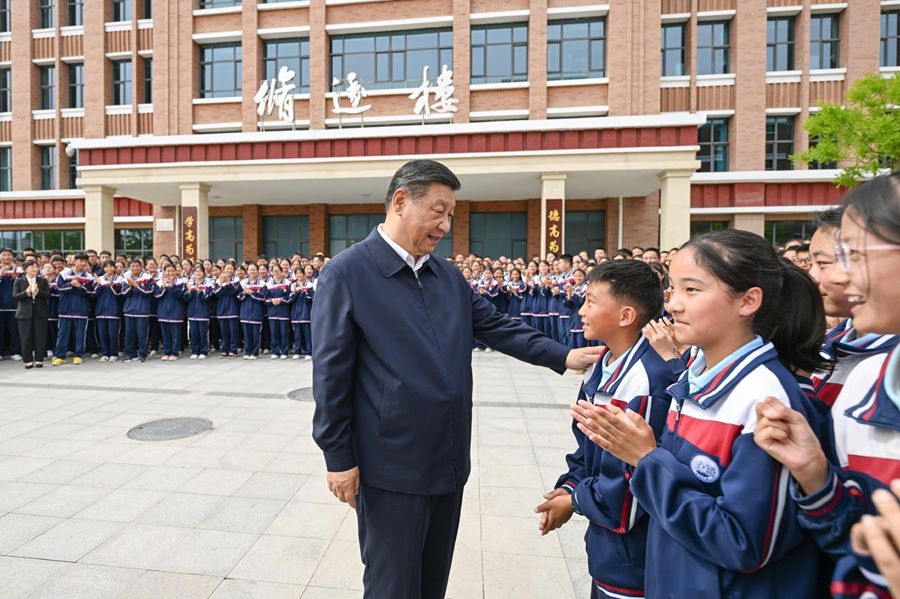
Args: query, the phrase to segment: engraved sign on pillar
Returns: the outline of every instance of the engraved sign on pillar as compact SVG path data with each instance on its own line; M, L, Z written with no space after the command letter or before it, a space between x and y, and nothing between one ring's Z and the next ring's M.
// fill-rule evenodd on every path
M197 260L197 225L198 211L197 207L186 206L182 208L181 226L182 238L183 257L193 260Z
M563 225L562 221L563 203L563 199L547 199L545 202L545 212L544 216L545 220L546 240L545 254L551 252L558 255L563 249Z

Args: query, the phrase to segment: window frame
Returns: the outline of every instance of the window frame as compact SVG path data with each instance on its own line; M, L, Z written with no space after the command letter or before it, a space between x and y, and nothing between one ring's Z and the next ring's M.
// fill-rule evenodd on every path
M84 26L84 0L67 0L67 26Z
M0 33L7 33L11 31L11 15L10 2L13 0L0 0Z
M796 60L796 30L795 17L791 16L785 17L771 17L767 19L767 67L767 72L779 72L795 70ZM781 46L787 46L786 65L779 65L779 55L778 48ZM787 22L787 38L783 40L778 38L779 34L778 24ZM768 36L771 32L769 27L774 23L775 25L775 40Z
M110 60L111 66L112 105L121 106L133 105L134 95L134 62L130 59ZM127 67L127 78L123 78L119 68Z
M835 69L840 67L840 13L827 13L825 14L815 14L810 17L810 70ZM831 61L828 65L824 65L823 58L823 49L827 46L831 46ZM822 22L830 18L832 25L829 37L825 37L824 26Z
M605 17L580 18L552 20L548 22L547 45L547 81L553 81L579 79L606 78L607 44L607 22ZM586 70L567 70L565 66L565 55L564 48L567 43L572 44L580 42L586 43ZM587 24L587 35L567 38L565 34L567 26ZM592 47L595 42L601 45L601 64L598 69L593 63L593 54ZM551 56L555 45L558 63L551 68ZM558 40L552 37L551 29L555 26L559 26L560 32ZM599 36L591 32L597 24L601 30Z
M0 146L0 192L8 192L13 190L13 163L12 146Z
M592 210L566 210L564 217L564 228L565 232L564 243L565 252L574 255L583 250L588 251L589 255L593 256L594 249L605 248L606 239L605 235L606 223L606 211L602 209ZM573 242L572 230L574 226L573 220L576 215L580 216L585 214L585 227L587 231L597 231L597 236L592 237L589 233L584 239L579 238ZM592 217L599 217L599 223L591 223ZM582 247L575 244L580 244L585 247Z
M39 75L40 107L41 110L54 110L56 107L56 70L55 65L39 65Z
M310 93L310 41L308 37L294 37L289 38L264 39L262 46L262 71L264 79L269 80L277 78L277 71L282 66L287 66L296 72L294 82L297 86L293 93ZM284 56L279 55L279 49L292 44L298 44L298 52L296 56L292 54ZM269 54L272 47L276 52L274 57ZM286 63L286 61L296 61L296 65L292 62ZM268 71L271 67L272 72Z
M50 29L55 27L55 0L38 0L39 26L42 29Z
M514 256L525 256L527 252L528 233L527 228L527 212L521 211L504 211L500 212L470 212L469 223L470 236L469 243L469 252L481 256L487 255L496 259L499 255ZM490 219L495 219L499 216L505 216L510 220L506 224L508 229L514 225L513 219L520 221L521 227L520 231L521 235L505 237L485 235L480 238L473 235L479 228L487 232L496 232L499 228L497 223L488 223ZM501 252L496 255L485 251L485 246L489 243L499 241L505 242L509 245ZM486 221L480 226L474 222L479 219Z
M696 172L727 172L729 169L729 146L730 138L729 133L730 119L726 117L721 118L709 118L706 123L698 128L698 144L700 147L697 154L697 158L701 163L701 168ZM721 162L717 158L717 149L723 149L724 156L722 158L725 167L721 169L714 167ZM716 131L724 131L724 141L716 140ZM705 140L702 138L704 127L709 127L709 139ZM708 157L708 161L704 162L703 157ZM710 168L703 168L706 164L710 165Z
M79 150L73 148L73 156L67 156L68 167L67 180L69 190L70 189L79 189L78 185L76 184L77 176L77 169L79 158Z
M242 216L217 216L213 217L209 217L209 259L216 260L220 258L227 259L243 260L243 229L244 225ZM229 222L231 239L227 240L217 241L215 235L216 223L220 222L224 223L227 219ZM220 256L216 253L220 246L230 246L224 256Z
M11 67L0 68L0 113L10 113L12 108L12 78Z
M235 7L241 6L241 0L200 0L199 5L199 9L204 10Z
M793 170L793 163L789 158L795 151L796 125L796 117L791 115L771 115L766 117L766 137L765 170L770 171L776 171ZM791 134L790 139L782 139L778 136L779 122L790 124L790 130ZM784 153L782 147L787 144L789 145L790 151L786 152L785 158L781 159L777 158L778 154ZM783 159L788 168L777 168ZM769 135L770 129L770 123L771 122L774 135L771 139Z
M134 15L134 0L112 0L112 7L111 16L113 22L127 22L132 20Z
M152 75L153 65L153 57L143 57L143 104L153 104L153 98Z
M84 108L84 63L69 63L67 66L68 71L67 94L67 107L73 109Z
M55 145L43 145L39 146L40 162L40 190L54 190L58 189L57 172L58 160L57 149Z
M529 27L527 22L506 23L472 26L470 32L470 83L474 85L483 84L517 82L527 82L529 75L528 67L529 57ZM489 53L488 48L509 45L511 71L507 74L494 76L488 75ZM510 42L488 42L489 31L510 29ZM524 47L524 71L516 71L516 50ZM480 70L476 71L476 53L477 49L482 51ZM516 40L516 31L524 29L525 35L525 40ZM484 42L475 42L475 36L480 33L484 33ZM476 76L476 72L484 73Z
M153 227L147 227L138 228L132 227L124 227L122 228L116 228L114 232L114 250L116 255L125 255L129 257L149 257L153 256ZM128 249L123 239L125 233L132 234L136 234L140 237L139 241L140 249Z
M310 246L309 215L269 215L263 216L262 229L262 241L263 253L270 257L290 257L295 253L299 253L304 256L308 256ZM290 224L292 233L296 230L296 240L291 234L284 237L279 236L279 225ZM288 252L279 251L279 246L293 243L294 247Z
M900 9L895 10L882 10L880 20L881 24L880 35L880 67L900 67ZM888 34L892 20L894 35ZM889 46L893 43L893 55L889 54Z
M687 25L682 21L677 23L663 23L661 27L661 77L680 76L684 76L687 74L686 53L686 41ZM667 38L666 34L669 29L680 29L681 41L680 46L672 47L666 45ZM680 56L678 66L677 73L667 72L670 62L667 54L677 52Z
M199 68L200 85L199 90L200 98L211 98L242 97L242 77L243 55L241 42L221 42L217 43L199 45ZM231 64L235 87L227 89L220 89L216 87L215 76L215 66L220 63ZM217 50L231 50L231 57L225 60L216 58L215 54ZM205 61L204 56L208 50L212 53L211 59ZM206 66L210 66L209 76L210 80L206 81Z
M340 252L365 239L374 228L384 220L384 213L353 213L351 214L333 214L329 215L329 225L328 229L329 235L328 243L329 247L329 255L334 256ZM364 232L360 235L350 235L350 218L359 219L365 219ZM337 223L343 221L343 235L337 234L338 228ZM341 247L335 244L340 242Z
M731 73L730 43L731 37L730 33L731 25L731 20L721 20L719 21L705 21L697 23L697 75L722 75ZM710 45L700 45L701 30L708 27L711 28L710 35ZM716 43L716 28L720 26L724 28L724 43ZM711 70L706 71L700 66L704 64L702 58L706 52L709 54L709 61ZM717 62L717 58L720 54L724 57L721 71L716 69Z

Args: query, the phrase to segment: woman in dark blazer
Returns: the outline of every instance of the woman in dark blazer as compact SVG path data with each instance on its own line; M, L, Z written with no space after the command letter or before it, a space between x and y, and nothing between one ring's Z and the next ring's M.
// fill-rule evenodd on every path
M15 315L18 327L23 359L26 369L43 366L43 359L46 354L46 344L47 340L49 285L48 281L38 276L38 264L32 261L26 264L24 274L14 281L13 294L18 303Z

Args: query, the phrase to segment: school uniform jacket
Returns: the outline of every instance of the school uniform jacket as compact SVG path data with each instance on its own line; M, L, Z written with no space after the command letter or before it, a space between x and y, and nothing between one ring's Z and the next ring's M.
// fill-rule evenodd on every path
M587 283L574 288L571 299L565 299L563 303L564 308L569 312L569 331L573 333L583 333L583 323L579 311L584 302L585 297L587 290Z
M829 482L819 491L805 498L796 483L792 487L793 496L800 508L800 524L814 536L819 546L837 562L831 590L835 598L858 598L868 592L872 598L889 598L886 582L871 559L858 556L852 552L849 542L850 528L865 514L878 514L870 495L877 489L887 487L891 480L900 478L900 411L887 395L884 379L890 355L900 351L896 346L890 353L882 352L862 360L848 376L831 409L833 435L826 447L830 463Z
M556 485L572 494L573 507L590 521L586 536L589 571L599 595L616 599L622 597L639 598L644 596L645 560L648 519L629 489L633 468L605 451L584 436L573 421L572 427L578 446L575 452L567 456L568 472L560 477ZM578 397L605 407L611 404L624 410L629 408L642 415L659 437L665 425L670 399L666 389L676 379L670 368L651 346L647 338L642 337L624 356L608 381L598 387L602 374L602 362L609 349L603 346L600 359L585 375Z
M291 308L291 323L296 324L311 323L311 311L315 294L316 280L309 282L295 282L294 298Z
M573 271L569 271L569 272L558 275L555 280L555 285L559 290L559 294L554 297L558 305L559 319L569 319L571 315L570 308L565 307L566 298L565 287L569 284L574 285Z
M248 278L240 282L239 291L237 297L240 302L240 307L239 314L241 323L256 324L262 324L265 315L266 287L263 279L258 279L253 283Z
M184 322L185 318L185 305L183 300L185 288L185 283L183 279L176 279L172 286L166 287L161 283L158 287L154 295L157 300L157 317L160 322L174 324L179 324Z
M123 286L128 286L123 278L117 275L110 280L104 275L97 280L94 311L96 319L120 319L122 314L121 297Z
M520 319L523 314L522 311L523 301L525 297L525 285L522 281L516 282L509 281L505 287L505 295L507 299L507 304L506 313L515 319Z
M819 551L812 539L800 528L797 518L798 508L789 496L789 471L759 448L752 437L756 422L755 405L770 395L811 419L812 407L788 370L780 363L773 345L769 342L727 365L709 384L693 393L689 389L687 371L668 389L673 399L659 447L639 461L631 480L631 491L650 518L646 562L646 597L690 598L793 599L818 598L815 586Z
M152 312L152 299L157 289L155 277L146 272L142 272L135 280L136 286L126 283L122 290L122 294L125 298L123 310L125 316L145 318L149 317Z
M188 321L201 321L208 322L210 317L209 299L212 292L212 286L209 280L205 279L202 283L198 284L194 281L187 283L185 289L184 301L186 302L186 313Z
M95 293L95 285L93 274L89 271L82 273L76 273L73 268L65 268L56 279L58 290L60 294L58 313L58 318L67 318L88 319L91 308L91 301ZM71 284L74 279L78 280L82 286L76 287Z
M231 280L223 284L217 280L214 285L213 289L212 296L216 301L216 316L220 319L233 319L239 317L239 304L237 296L240 288L240 280L234 275Z
M271 278L266 284L266 313L269 320L290 320L291 316L291 304L294 300L294 295L291 291L291 283L286 277L280 284ZM271 300L279 297L282 300L280 304L274 305Z
M17 308L17 302L14 297L13 292L13 285L15 280L23 274L23 270L13 264L11 269L0 274L0 312L15 312Z

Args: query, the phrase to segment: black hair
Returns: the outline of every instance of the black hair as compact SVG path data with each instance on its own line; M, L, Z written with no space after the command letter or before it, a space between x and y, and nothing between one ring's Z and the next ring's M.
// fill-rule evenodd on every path
M131 259L128 263L128 265L129 267L133 265L133 264L137 264L141 266L143 269L143 264L140 260L135 258L136 259Z
M113 266L115 269L116 265L117 264L113 261L108 259L103 262L102 267L104 269L108 266Z
M859 217L862 227L884 241L892 243L900 243L900 169L888 175L881 175L850 191L843 197L843 207L847 210L852 210Z
M0 253L8 252L14 255L15 253L11 248L7 247L4 247L0 248Z
M387 211L390 207L393 195L398 188L405 188L413 201L426 194L433 184L439 184L444 185L455 191L459 190L461 186L459 179L453 174L451 170L441 163L431 160L413 160L400 167L395 173L389 185L385 199L385 210Z
M89 258L87 254L83 252L79 252L74 255L74 259L77 260L89 260Z
M810 244L806 243L805 243L800 246L796 247L796 251L799 253L804 252L808 253L810 250Z
M658 255L660 255L660 251L659 248L650 246L652 247L648 247L643 250L644 253L650 252L654 252Z
M590 285L594 283L606 283L612 296L618 300L633 306L637 312L638 316L637 324L639 329L644 327L649 321L657 317L662 313L663 305L663 289L659 278L649 265L641 261L630 260L607 261L597 266L587 275L586 282Z
M843 206L826 210L818 214L816 221L816 225L817 229L840 229L842 216L843 216L844 210Z
M633 258L633 251L627 248L620 248L616 250L615 254L618 255L624 255L629 258Z
M761 288L763 296L761 306L753 317L752 328L754 333L772 342L782 363L792 371L812 372L827 365L819 351L824 341L826 324L823 301L816 283L805 271L780 259L771 244L756 234L734 229L730 229L698 235L686 243L681 249L693 249L695 262L737 294L755 287Z
M573 256L570 254L566 253L559 255L558 260L567 261L570 265L573 261Z

